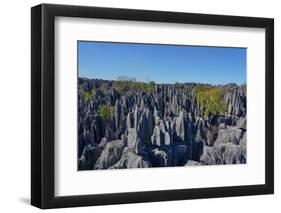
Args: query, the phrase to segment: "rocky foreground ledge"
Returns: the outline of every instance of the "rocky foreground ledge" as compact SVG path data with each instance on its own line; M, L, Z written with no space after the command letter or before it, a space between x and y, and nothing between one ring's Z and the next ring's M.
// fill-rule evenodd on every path
M194 83L176 84L165 84L124 82L79 78L78 101L78 132L79 136L78 143L78 166L80 170L138 168L180 166L214 165L225 164L246 164L246 85L240 86L232 84L214 86ZM198 86L205 88L201 94L197 91ZM222 96L222 102L220 102L218 95Z

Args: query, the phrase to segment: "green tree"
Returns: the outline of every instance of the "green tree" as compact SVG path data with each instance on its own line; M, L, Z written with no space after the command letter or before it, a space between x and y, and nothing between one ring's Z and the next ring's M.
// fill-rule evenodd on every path
M150 81L147 86L149 88L146 88L150 91L154 89L156 84L154 81Z
M93 95L92 94L91 92L87 91L85 91L84 94L84 100L86 101L90 101L91 100Z
M90 101L95 93L96 91L96 87L94 86L91 91L85 91L82 85L81 84L79 88L83 95L85 101Z
M97 110L98 115L102 117L104 120L109 121L110 121L110 120L112 117L114 111L114 107L109 105L100 105L98 108L98 112Z
M197 103L199 106L202 112L204 117L207 118L212 115L216 115L218 114L225 113L227 109L227 107L226 103L224 99L224 92L223 88L219 87L210 86L204 85L197 85L195 88L196 97Z
M156 83L153 81L152 81L148 83L132 81L115 81L113 82L113 86L118 92L122 93L126 93L132 91L143 91L147 92L153 90L155 87Z

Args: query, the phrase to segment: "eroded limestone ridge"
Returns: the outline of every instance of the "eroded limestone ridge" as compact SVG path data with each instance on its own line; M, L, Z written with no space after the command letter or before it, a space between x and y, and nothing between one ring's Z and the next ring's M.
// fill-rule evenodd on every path
M246 133L247 129L246 120L246 85L239 86L232 84L214 86L206 84L187 83L165 84L145 83L125 81L110 81L94 79L79 78L78 93L78 164L79 170L138 168L155 167L208 165L229 164L241 164L246 163Z

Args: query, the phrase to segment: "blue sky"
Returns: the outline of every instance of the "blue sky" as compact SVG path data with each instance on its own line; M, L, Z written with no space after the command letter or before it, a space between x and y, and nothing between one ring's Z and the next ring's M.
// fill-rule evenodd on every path
M78 67L79 77L83 77L110 80L117 80L119 76L135 77L137 81L147 82L145 81L154 81L157 83L193 82L216 84L224 84L232 82L239 84L246 83L246 48L233 48L211 47L195 46L173 45L143 44L122 43L102 42L94 42L78 41Z

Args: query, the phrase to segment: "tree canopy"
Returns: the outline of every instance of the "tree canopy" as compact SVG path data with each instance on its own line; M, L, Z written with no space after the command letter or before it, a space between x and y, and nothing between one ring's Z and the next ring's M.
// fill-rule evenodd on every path
M199 106L204 117L208 118L209 116L218 114L225 113L227 109L226 101L224 99L224 92L223 88L219 87L210 86L204 85L197 85L195 88L196 97L197 103Z
M122 81L118 80L120 81L115 81L113 82L113 86L117 91L122 93L127 92L133 90L146 91L144 92L152 91L154 88L156 84L154 81L150 81L149 83L140 82L132 81L125 80L127 81Z
M109 121L110 121L110 120L112 117L114 111L114 107L109 105L100 105L98 108L98 112L97 110L98 115L102 117L104 120Z

